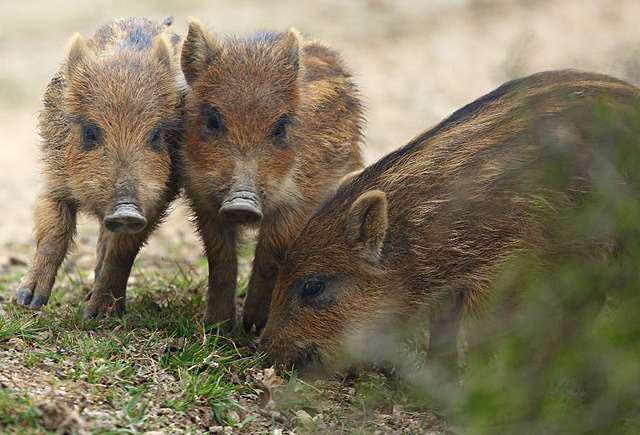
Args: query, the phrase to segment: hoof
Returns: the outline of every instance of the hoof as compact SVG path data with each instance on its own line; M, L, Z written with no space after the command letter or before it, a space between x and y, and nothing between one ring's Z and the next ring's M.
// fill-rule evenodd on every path
M225 335L232 331L236 326L236 321L235 306L228 310L221 310L214 312L210 311L207 309L204 314L203 322L208 331L217 332L221 335Z
M32 297L32 293L28 290L22 290L18 292L16 300L16 304L22 306L27 306L31 303Z
M243 315L243 327L246 333L251 332L252 327L255 326L256 335L259 335L266 323L266 318L260 313L257 315L253 315L249 313L245 312Z
M253 326L255 326L255 332L256 336L260 335L261 332L264 326L263 324L260 324L250 319L243 319L243 328L246 333L250 333L252 329Z
M249 333L251 330L253 326L253 322L249 320L245 319L243 319L243 328L246 333Z
M90 309L86 309L83 314L83 318L88 319L103 319L107 316L103 313L101 313L96 310Z
M226 336L230 334L236 327L236 323L229 320L221 322L213 322L205 320L206 329L208 333L215 335Z
M110 316L119 316L126 313L126 306L123 299L121 299L114 305L113 303L103 304L89 304L85 309L83 316L85 318L90 318L103 319Z
M39 310L42 306L47 304L48 300L49 299L39 295L34 295L29 306L30 310Z

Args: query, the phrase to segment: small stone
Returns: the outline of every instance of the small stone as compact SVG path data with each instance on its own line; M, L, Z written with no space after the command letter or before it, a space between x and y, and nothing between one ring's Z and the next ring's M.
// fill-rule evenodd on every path
M295 412L296 417L300 420L301 423L305 424L309 424L312 420L311 416L305 411L303 410L299 410Z
M241 421L239 416L237 412L233 411L228 411L227 415L233 422L234 423L238 423Z

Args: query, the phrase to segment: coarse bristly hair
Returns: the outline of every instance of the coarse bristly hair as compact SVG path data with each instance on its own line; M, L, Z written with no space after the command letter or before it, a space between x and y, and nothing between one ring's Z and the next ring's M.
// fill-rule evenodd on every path
M77 33L69 42L65 61L46 89L43 108L39 117L43 166L40 192L35 207L36 256L19 289L18 304L37 309L47 303L57 271L73 239L77 211L86 212L101 221L120 205L126 204L135 209L147 226L136 234L113 233L101 225L99 239L95 281L86 316L102 316L113 310L124 311L126 283L134 257L149 235L165 215L169 204L178 193L177 152L182 132L181 109L184 103L185 84L179 66L179 37L166 29L172 19L159 23L144 19L131 18L115 20L102 26L88 39Z
M267 324L261 338L261 348L270 361L285 367L307 361L323 361L323 370L330 372L364 356L348 352L355 336L364 334L372 344L381 339L381 334L401 331L425 316L431 321L428 357L453 371L457 370L456 338L461 317L470 318L483 309L495 271L516 251L554 245L553 226L543 225L543 217L562 220L563 210L571 210L587 198L615 150L616 141L638 132L639 89L608 76L571 71L545 72L510 82L459 110L446 119L356 175L346 178L339 189L310 219L287 252L276 283ZM605 233L585 242L571 241L565 246L552 246L558 255L582 248L602 247L610 252L612 246Z
M312 212L335 190L336 183L347 173L362 167L361 146L363 122L363 110L355 84L339 56L323 43L302 35L294 29L262 32L254 35L221 37L209 31L198 20L191 20L182 51L182 69L190 89L186 105L187 134L182 152L184 186L209 262L209 300L205 317L207 323L213 325L223 322L221 331L229 331L235 324L235 293L237 266L236 239L239 231L248 225L258 229L258 239L252 273L243 310L243 325L248 331L254 324L258 332L265 324L274 279L285 251ZM239 194L249 198L259 214L252 223L230 221L220 213L222 205Z

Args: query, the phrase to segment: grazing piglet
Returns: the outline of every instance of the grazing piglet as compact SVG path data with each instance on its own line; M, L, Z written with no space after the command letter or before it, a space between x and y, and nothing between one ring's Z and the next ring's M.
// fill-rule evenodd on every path
M39 118L40 133L43 139L41 146L44 164L40 191L35 206L36 255L18 289L16 304L36 310L47 304L56 275L75 233L77 212L85 212L96 217L100 222L95 280L85 316L94 317L125 311L126 285L133 262L139 250L162 219L178 190L174 156L179 142L181 109L185 86L181 85L178 57L180 38L166 29L171 23L170 16L161 24L144 19L122 19L103 25L86 41L79 33L71 38L66 60L48 86L44 98L44 106Z
M235 326L235 295L237 271L236 245L240 227L252 227L259 230L253 266L243 313L244 328L248 331L255 325L258 333L266 322L273 286L285 251L309 217L335 189L335 185L345 174L362 166L360 146L363 114L355 86L337 54L320 42L300 36L295 30L262 33L244 38L219 39L208 31L198 21L191 21L182 51L182 68L190 90L186 101L185 142L182 155L184 189L190 202L209 263L209 288L205 322L210 325L221 323L220 330L225 333Z
M486 300L489 285L503 261L520 249L550 246L549 228L538 224L541 210L548 210L557 222L563 217L559 210L573 210L597 188L594 179L616 173L610 171L619 145L630 142L637 147L640 128L640 89L607 76L567 71L541 73L508 83L459 110L400 149L393 152L349 180L311 218L288 250L277 278L267 324L262 334L260 349L268 354L269 361L281 367L295 367L320 376L352 364L360 355L354 355L353 344L367 336L369 347L380 346L383 335L390 330L400 331L424 318L430 322L430 341L427 359L455 375L457 368L456 339L461 319L481 309ZM609 236L603 235L603 247L611 248ZM544 204L561 204L557 210Z

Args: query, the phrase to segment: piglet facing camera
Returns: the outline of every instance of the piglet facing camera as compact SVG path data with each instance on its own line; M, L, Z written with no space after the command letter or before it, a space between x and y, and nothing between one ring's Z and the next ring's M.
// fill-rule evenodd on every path
M36 255L18 290L17 304L37 310L48 302L55 277L75 234L76 213L84 212L97 218L100 224L94 284L85 316L98 317L125 311L126 284L134 260L140 248L161 221L178 190L176 154L181 137L181 109L185 87L181 83L178 57L180 38L166 29L171 20L161 23L134 18L117 20L100 27L89 40L78 34L71 38L66 60L47 88L40 118L41 150L43 158L42 188L38 195L35 208Z
M322 43L300 35L295 29L222 39L210 32L198 21L192 20L182 50L182 69L190 88L186 105L186 139L182 153L184 189L191 205L209 263L208 303L205 318L208 325L219 325L224 333L235 326L235 294L237 271L237 243L241 229L253 227L259 231L252 272L244 305L243 320L244 329L260 331L266 322L273 287L284 253L309 216L333 192L338 181L346 174L361 167L362 109L358 94L350 75L337 54Z

